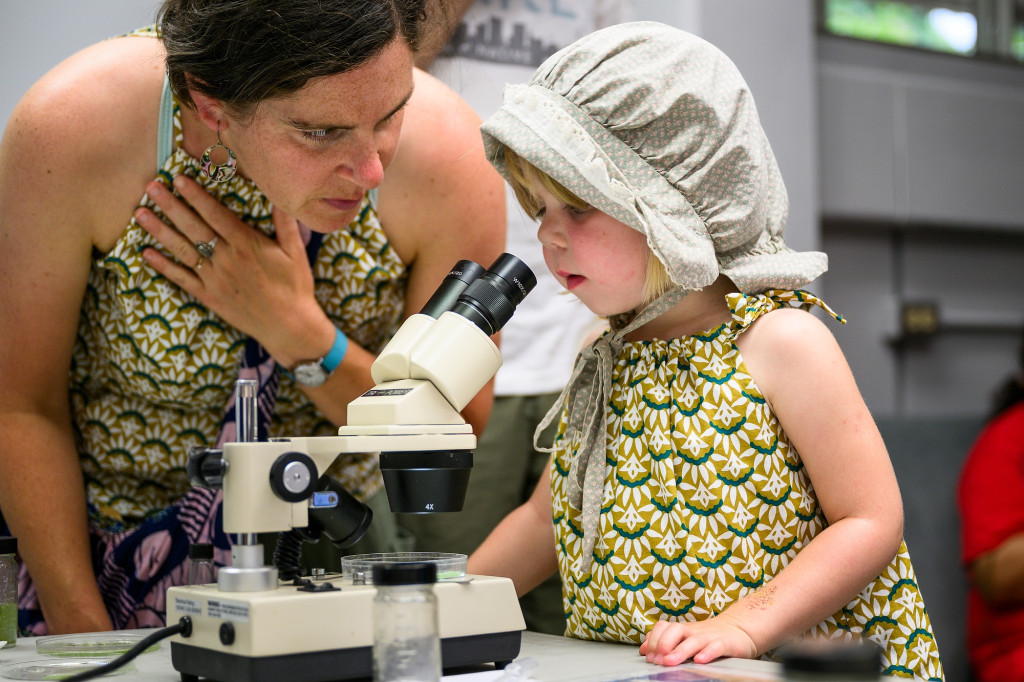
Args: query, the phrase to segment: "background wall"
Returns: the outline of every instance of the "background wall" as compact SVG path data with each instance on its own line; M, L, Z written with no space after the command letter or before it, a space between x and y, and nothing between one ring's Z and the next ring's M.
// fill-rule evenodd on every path
M93 2L79 2L75 0L0 0L0 80L0 134L17 102L36 80L69 55L97 41L153 23L159 0L97 0Z
M879 417L985 415L992 388L1015 367L1024 316L1024 194L1021 190L1020 160L1024 157L1024 65L993 63L824 37L818 40L822 177L822 241L832 260L827 282L831 299L852 321L839 334L870 406ZM901 335L900 312L906 304L926 304L939 316L937 332L922 339Z

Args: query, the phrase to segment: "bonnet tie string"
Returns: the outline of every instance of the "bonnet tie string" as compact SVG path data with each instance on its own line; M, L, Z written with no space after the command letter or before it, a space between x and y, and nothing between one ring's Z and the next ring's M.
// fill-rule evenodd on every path
M588 572L592 563L607 468L606 454L607 424L607 408L610 396L614 362L622 348L627 334L659 316L687 295L689 290L678 287L668 291L646 307L623 329L607 333L579 352L572 375L559 397L535 430L534 445L538 451L551 453L554 447L544 447L539 444L540 435L549 424L559 417L564 407L568 414L567 428L564 438L570 447L578 443L576 451L571 453L567 489L568 503L574 509L582 512L583 545L580 553L581 565L577 568L583 573Z

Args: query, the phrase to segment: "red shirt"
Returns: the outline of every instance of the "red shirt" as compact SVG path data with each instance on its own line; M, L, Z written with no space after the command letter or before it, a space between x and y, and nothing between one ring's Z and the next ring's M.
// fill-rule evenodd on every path
M1024 532L1024 401L1004 411L988 424L973 445L961 474L958 489L958 503L961 515L962 560L965 567L981 555L994 549L1013 535ZM970 586L968 600L968 651L978 682L1024 680L1024 607L997 610L990 606L975 588Z

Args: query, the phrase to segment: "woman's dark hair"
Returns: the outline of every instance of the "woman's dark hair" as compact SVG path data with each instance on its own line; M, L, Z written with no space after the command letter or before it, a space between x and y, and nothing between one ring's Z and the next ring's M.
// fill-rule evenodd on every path
M395 38L402 38L414 52L419 44L428 0L165 0L157 16L167 54L167 70L171 88L178 101L194 107L188 92L190 87L227 105L237 116L249 115L262 100L294 94L311 79L346 72L359 67L383 51Z
M992 417L996 416L1024 399L1024 343L1022 343L1018 361L1018 370L997 389L994 395Z

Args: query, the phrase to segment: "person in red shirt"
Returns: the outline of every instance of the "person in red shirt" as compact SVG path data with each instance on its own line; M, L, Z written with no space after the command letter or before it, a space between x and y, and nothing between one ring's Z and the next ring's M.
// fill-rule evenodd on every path
M1024 680L1024 347L1022 347L1019 370L1003 386L997 395L995 412L971 448L960 477L957 499L961 517L962 559L969 578L968 613L968 651L976 682Z

